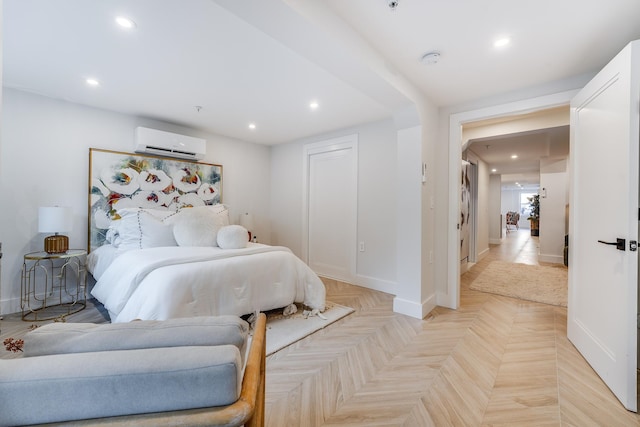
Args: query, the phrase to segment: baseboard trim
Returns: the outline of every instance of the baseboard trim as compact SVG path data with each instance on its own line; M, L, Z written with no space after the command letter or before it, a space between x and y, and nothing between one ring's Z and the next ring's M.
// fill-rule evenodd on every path
M493 239L489 239L489 244L495 244L497 245L502 244L502 238L498 239L492 238Z
M11 299L7 299L0 301L0 316L5 315L17 313L21 312L21 302L20 298L13 298Z
M397 283L390 281L362 275L356 275L355 284L370 289L387 293L391 294L395 294L397 289Z
M436 302L437 306L439 306L451 309L458 309L457 304L454 300L451 295L442 292L438 292L436 296Z
M562 264L564 264L564 256L558 255L547 255L539 254L539 258L538 256L539 261L551 263Z
M419 319L423 319L428 314L436 307L435 298L436 300L436 295L434 294L421 303L411 301L397 297L394 298L393 303L393 311L402 314Z

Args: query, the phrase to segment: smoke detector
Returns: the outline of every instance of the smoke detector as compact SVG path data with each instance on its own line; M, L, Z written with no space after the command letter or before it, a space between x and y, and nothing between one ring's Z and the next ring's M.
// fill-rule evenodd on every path
M441 54L438 52L433 51L435 52L429 52L423 55L421 59L422 64L427 65L433 65L439 62L439 61Z

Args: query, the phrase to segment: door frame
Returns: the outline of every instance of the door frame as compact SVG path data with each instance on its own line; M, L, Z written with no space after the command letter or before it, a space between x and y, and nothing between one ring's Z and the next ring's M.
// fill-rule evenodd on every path
M467 159L471 166L471 183L470 194L471 198L470 209L470 219L469 254L467 265L468 267L477 262L479 257L477 245L478 237L478 190L479 168L479 160L474 156L471 160Z
M351 224L351 248L350 255L351 259L349 265L350 283L355 283L357 267L357 227L358 205L358 134L351 134L304 145L303 150L303 176L302 219L302 260L309 265L309 196L310 174L310 166L311 156L324 153L328 153L351 149L353 154L352 159L352 188L356 190L352 198L351 213L350 217L345 219Z
M468 253L467 260L464 264L461 259L460 262L461 273L465 272L478 260L477 245L478 217L477 219L478 205L478 159L474 156L470 161L469 157L465 160L469 165L470 188L469 193L470 200L469 207L469 212Z
M579 89L502 104L470 111L451 114L449 120L449 173L448 186L449 202L448 206L447 257L447 294L438 296L438 305L457 310L460 304L460 250L459 245L460 233L458 228L460 207L460 187L458 183L461 170L461 163L463 147L462 134L462 126L467 123L483 120L533 112L550 108L569 105L572 98L578 93Z

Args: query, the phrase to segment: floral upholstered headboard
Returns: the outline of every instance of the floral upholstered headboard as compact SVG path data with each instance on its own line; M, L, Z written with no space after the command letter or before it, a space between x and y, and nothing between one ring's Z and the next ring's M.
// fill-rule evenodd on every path
M91 148L89 156L88 248L89 252L105 244L107 232L111 222L118 219L118 210L126 208L138 208L176 211L183 207L211 205L222 203L222 166L219 165L146 155L127 153Z

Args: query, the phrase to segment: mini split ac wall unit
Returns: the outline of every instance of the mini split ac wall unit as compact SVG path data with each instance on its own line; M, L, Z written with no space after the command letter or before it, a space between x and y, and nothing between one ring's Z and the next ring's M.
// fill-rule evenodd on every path
M206 153L206 140L202 139L144 127L137 127L135 131L135 142L134 151L138 153L142 153L193 160L200 160L204 158Z

